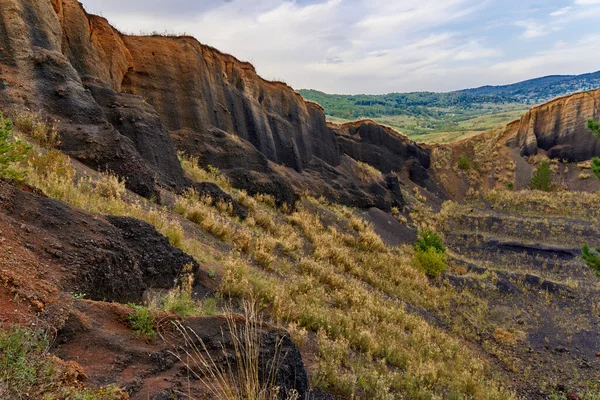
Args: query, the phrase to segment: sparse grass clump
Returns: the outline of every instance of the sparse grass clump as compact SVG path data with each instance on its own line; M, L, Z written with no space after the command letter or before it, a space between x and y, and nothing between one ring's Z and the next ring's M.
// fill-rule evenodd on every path
M42 120L40 115L30 112L23 111L17 114L14 119L14 124L19 130L30 138L36 143L41 146L49 149L58 147L60 144L60 136L55 125L47 123Z
M264 336L262 329L264 320L259 314L256 304L251 301L243 301L243 308L244 312L242 321L229 309L225 314L227 322L227 332L222 334L229 337L223 341L230 339L232 343L232 351L235 362L231 362L231 356L228 350L223 347L221 356L227 359L225 363L216 362L203 341L194 331L179 324L175 325L184 340L185 346L173 354L183 363L194 377L204 383L215 398L226 400L271 400L281 398L288 400L298 400L298 394L294 391L283 393L277 383L277 374L283 361L282 352L282 337L275 342L272 359L267 360L265 368L261 368L261 354L263 350Z
M201 305L193 299L192 292L192 288L194 280L192 268L190 263L183 268L182 275L180 282L176 282L175 287L168 292L166 296L162 299L162 303L160 308L173 313L181 317L185 317L201 313Z
M192 179L198 182L211 182L217 184L221 189L228 190L232 189L232 185L228 178L224 176L218 168L209 165L205 168L202 168L198 157L188 156L180 152L178 156L187 176Z
M20 170L16 167L16 163L23 161L26 157L30 150L30 146L20 141L15 138L12 131L13 125L11 119L5 119L0 111L0 178L2 178L19 181L24 180L27 171Z
M112 386L96 389L85 389L79 377L81 373L76 364L63 362L49 353L50 343L45 333L15 326L5 326L0 328L0 398L5 399L70 399L121 400L124 395L122 391L116 387Z
M600 279L600 245L594 251L590 249L589 245L584 245L583 250L583 258L587 266L594 271Z
M372 180L379 180L382 178L382 174L379 170L367 163L361 161L357 161L356 167L358 175L360 180L364 182L368 182Z
M155 324L155 320L154 316L151 311L148 307L131 303L129 305L133 310L128 316L128 320L132 329L134 330L137 336L142 336L144 335L152 338L156 337Z

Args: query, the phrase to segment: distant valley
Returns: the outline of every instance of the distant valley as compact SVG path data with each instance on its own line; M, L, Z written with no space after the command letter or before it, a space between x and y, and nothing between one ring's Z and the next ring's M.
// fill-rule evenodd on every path
M342 123L358 119L370 119L398 130L417 142L446 143L471 136L478 133L502 126L518 118L534 105L541 104L554 98L600 87L600 72L580 75L557 75L543 77L503 86L486 86L446 93L424 92L402 93L393 93L382 95L346 95L328 94L314 90L299 90L300 94L306 99L317 103L324 107L329 122Z

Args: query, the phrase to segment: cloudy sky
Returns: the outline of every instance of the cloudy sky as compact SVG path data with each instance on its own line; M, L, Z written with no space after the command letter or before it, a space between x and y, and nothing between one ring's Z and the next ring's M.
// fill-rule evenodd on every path
M136 34L154 31L191 34L201 41L255 65L259 73L265 78L283 80L295 88L312 88L331 93L381 93L428 90L445 91L491 84L504 84L551 74L577 74L600 70L600 0L169 0L81 0L88 12L102 15L123 32Z

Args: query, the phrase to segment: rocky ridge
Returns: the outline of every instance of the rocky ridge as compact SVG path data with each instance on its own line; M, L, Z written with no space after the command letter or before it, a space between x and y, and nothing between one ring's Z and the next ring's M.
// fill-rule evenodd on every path
M402 139L385 129L374 127L387 139L372 143L360 153L346 146L339 133L346 128L327 126L322 108L305 100L285 83L262 80L252 65L205 45L190 37L128 36L117 31L103 18L87 14L76 0L2 0L2 29L0 33L0 60L2 71L0 102L5 108L27 108L44 111L50 118L58 120L62 143L61 150L95 169L110 170L125 178L130 189L146 197L156 196L160 187L182 190L190 185L177 161L176 151L180 150L199 158L201 163L220 167L237 186L254 193L264 192L277 195L279 202L293 203L298 193L308 190L351 205L391 207L404 204L396 182L384 181L363 182L357 177L355 161L345 156L374 160L374 155L386 151L382 146L393 142L396 149L393 168L396 173L410 168L409 178L418 175L418 184L427 179L429 152ZM383 200L374 200L384 192Z

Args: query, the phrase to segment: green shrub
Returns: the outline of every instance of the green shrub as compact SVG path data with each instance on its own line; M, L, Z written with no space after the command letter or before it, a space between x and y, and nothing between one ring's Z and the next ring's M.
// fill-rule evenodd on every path
M446 249L439 236L436 232L428 230L420 231L419 238L414 244L415 254L413 258L413 265L417 268L421 270L427 275L431 277L436 277L438 276L447 269L447 260Z
M24 179L25 173L15 168L14 164L25 160L26 156L30 149L30 146L14 138L12 132L13 125L11 119L5 119L0 111L0 178L5 178L13 180L20 181Z
M587 124L588 129L598 137L600 138L600 122L590 119Z
M193 299L191 293L184 290L180 288L177 288L170 291L164 299L163 302L163 309L174 313L181 317L185 317L193 315L198 312L198 304Z
M533 190L537 190L551 192L552 176L550 165L547 161L542 161L538 166L532 178L529 188Z
M424 272L428 277L437 277L443 273L447 268L447 255L443 252L441 252L432 247L424 251L420 250L416 251L413 260L413 265Z
M592 171L596 177L600 180L600 158L596 157L595 156L592 160Z
M416 241L414 245L415 250L424 252L432 248L441 253L446 253L446 248L443 244L439 236L436 232L427 230L419 232L419 240Z
M588 245L584 245L583 250L583 258L586 263L588 267L595 271L596 275L600 278L600 246L595 249L593 252Z
M470 169L471 165L471 163L469 159L466 155L462 154L461 154L459 159L458 161L458 165L460 169L466 170Z
M154 317L148 307L143 306L129 303L129 307L133 308L133 312L128 315L128 319L131 327L136 333L136 335L140 336L145 335L151 337L156 337L156 332L154 328L155 322Z
M204 315L213 316L217 314L217 300L214 298L210 297L205 299L201 302L201 306L202 314Z
M600 138L600 122L590 119L587 124L588 129L595 135ZM600 178L600 158L596 157L595 156L592 160L592 170L595 175L599 180Z

